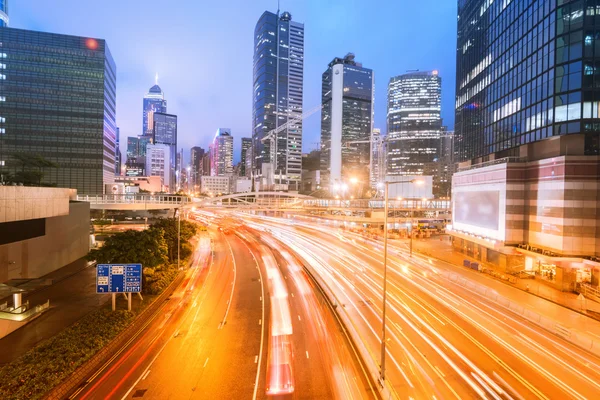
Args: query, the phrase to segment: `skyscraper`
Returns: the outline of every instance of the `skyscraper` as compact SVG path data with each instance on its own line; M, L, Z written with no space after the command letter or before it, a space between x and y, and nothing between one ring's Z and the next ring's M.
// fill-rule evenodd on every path
M171 161L170 157L171 151L170 146L165 144L147 144L145 169L147 176L158 176L162 178L163 191L173 192L175 190L172 186L172 175L170 169Z
M115 154L115 175L120 175L121 173L121 161L120 140L120 130L117 126L116 133Z
M0 27L4 27L8 26L9 22L8 11L8 1L10 0L0 0Z
M304 24L293 21L290 12L284 12L280 15L265 11L257 22L254 34L253 105L253 131L252 135L254 160L254 169L261 171L263 163L273 163L277 183L287 184L297 188L301 178L302 121L292 124L277 134L273 141L261 141L269 132L286 123L288 120L302 115L303 95L304 33ZM271 143L275 148L271 150Z
M139 138L137 137L128 137L127 140L127 150L126 154L127 156L127 160L131 159L135 159L139 154Z
M435 195L439 195L440 171L440 152L442 124L441 113L441 79L437 71L416 71L390 78L388 89L387 120L387 175L400 175L404 176L429 175L433 176L433 191Z
M373 71L356 62L354 54L350 53L343 58L334 58L322 76L322 100L321 135L321 184L324 189L331 191L336 184L341 184L343 180L355 178L363 182L369 182L370 178L371 150L371 137L373 129L373 109L374 75Z
M172 114L168 114L160 112L153 112L152 115L153 119L152 124L153 127L151 139L153 144L164 144L169 146L170 150L170 158L169 156L170 165L169 169L171 174L172 189L174 188L174 184L176 181L176 177L177 141L177 116Z
M197 146L191 147L190 154L191 178L191 183L194 187L195 191L199 190L200 181L199 177L203 175L203 165L202 160L205 153L204 148Z
M100 39L39 32L5 27L0 29L1 56L0 89L0 170L16 175L20 169L12 164L14 152L29 155L39 155L58 164L57 168L46 168L43 183L56 184L60 187L76 188L80 194L103 194L105 184L114 183L115 165L116 118L116 67L105 41Z
M219 128L216 133L210 147L211 157L211 176L228 176L233 174L233 138L231 135L231 130L227 128Z
M561 288L573 287L575 277L590 276L581 256L600 256L599 195L595 184L600 181L600 125L598 84L600 77L600 38L595 34L600 17L590 1L514 1L460 0L458 6L455 149L459 167L452 179L452 230L455 248L471 254L485 262L509 270L526 269L557 280L556 285Z
M163 90L158 85L158 76L156 76L155 85L151 87L148 93L143 97L143 122L142 135L145 136L152 137L153 133L153 114L157 112L160 113L167 113L167 102L164 98Z
M243 137L242 139L241 137L241 159L240 176L246 176L246 158L248 151L252 146L252 138L247 138Z

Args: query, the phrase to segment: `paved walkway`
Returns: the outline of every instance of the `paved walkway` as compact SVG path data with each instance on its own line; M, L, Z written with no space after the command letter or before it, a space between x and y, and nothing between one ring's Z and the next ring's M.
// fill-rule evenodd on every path
M480 262L459 252L454 251L448 235L444 235L425 239L413 239L413 250L421 254L435 258L445 262L449 267L471 279L476 280L499 291L503 291L502 285L521 290L525 296L523 299L531 294L565 307L594 319L600 320L600 304L590 300L581 301L576 293L568 292L563 292L547 285L539 279L522 279L506 274L501 274L499 278L473 270L463 266L463 260L467 259L476 262ZM408 246L408 240L393 240L389 242L402 246Z
M26 288L31 291L23 296L23 301L29 300L31 305L41 304L50 299L50 309L23 327L0 339L0 365L8 363L25 353L38 343L60 332L67 326L72 324L89 312L103 304L110 299L110 294L101 295L96 293L95 274L95 268L88 266L86 259L81 259L38 279L24 282L12 282L12 284L21 283L20 288Z

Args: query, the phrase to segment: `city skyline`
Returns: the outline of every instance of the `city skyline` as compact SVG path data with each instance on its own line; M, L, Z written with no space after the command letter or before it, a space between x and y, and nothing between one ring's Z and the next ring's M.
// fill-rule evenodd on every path
M159 75L159 83L169 101L169 112L179 115L180 146L188 150L194 146L207 147L218 126L230 126L236 137L250 136L252 127L252 38L255 23L265 10L276 12L277 3L273 1L238 2L235 7L241 12L230 14L230 5L199 6L190 2L179 7L154 10L149 7L140 7L141 2L118 3L109 1L91 13L88 7L76 1L66 0L58 7L39 0L25 0L10 7L10 27L103 38L107 40L118 66L117 121L123 138L140 135L139 108L143 97L154 82L155 73ZM297 3L289 1L281 1L281 10L289 11L295 20L306 24L304 88L304 109L309 109L320 104L322 67L337 55L352 52L362 55L360 60L376 72L375 126L385 132L385 95L388 78L411 69L439 69L444 79L442 115L446 125L453 126L454 84L455 67L454 54L456 31L456 3L441 4L434 0L413 4L386 3L386 9L358 3L351 7L341 1L333 1L325 5L317 2ZM159 19L172 26L178 20L178 27L152 41L157 51L149 51L144 26L151 19ZM304 122L303 153L316 148L320 133L320 119L317 113ZM197 37L205 37L225 19L236 28L220 33L220 45L199 41ZM231 51L238 55L238 62L225 66L221 63L200 63L204 53L223 58ZM359 33L353 28L362 18L381 21L377 29ZM210 23L197 26L183 17L200 9ZM444 29L426 32L414 21L419 18L427 18ZM345 23L332 23L327 16L333 13L345 16ZM400 41L390 49L386 38L390 36L411 38ZM188 67L195 64L202 65L204 77L198 76ZM240 139L235 141L234 160L239 161ZM228 97L232 90L238 90L234 100ZM114 20L110 30L105 23L106 19ZM195 52L183 51L190 46L197 47ZM423 33L416 36L410 33L416 29ZM125 139L120 150L125 154ZM400 17L400 23L391 23ZM408 60L405 54L413 55Z

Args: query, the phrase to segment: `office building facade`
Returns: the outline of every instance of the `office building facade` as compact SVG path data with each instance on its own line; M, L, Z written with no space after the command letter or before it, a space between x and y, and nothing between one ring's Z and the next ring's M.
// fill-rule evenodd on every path
M240 169L240 176L247 176L246 169L246 160L248 152L252 147L252 138L241 138L241 155L240 164L241 162Z
M441 79L437 71L414 71L391 78L388 85L387 108L387 168L386 175L391 176L402 176L425 175L433 177L434 194L439 195L442 121L441 116Z
M355 60L354 54L350 53L343 58L334 58L322 76L321 156L321 184L324 189L332 191L333 187L354 177L362 182L370 182L371 158L371 149L373 126L374 73L371 69L365 68Z
M6 27L9 25L8 8L8 1L10 0L0 0L0 27Z
M200 183L200 178L203 174L203 162L202 162L205 152L203 148L198 146L195 146L190 149L191 183L194 187L194 191L198 191Z
M11 154L39 155L57 164L58 168L46 168L42 183L77 189L80 194L103 194L105 184L113 183L115 172L116 117L116 67L106 42L100 39L56 34L9 28L0 28L0 53L2 68L0 75L0 170L11 175L18 174L20 169L14 165Z
M233 173L233 138L231 134L231 130L227 128L219 128L216 133L210 148L211 158L211 176L231 176Z
M595 28L600 21L595 5L588 1L558 1L534 2L522 0L500 2L461 0L458 5L458 20L456 97L455 154L460 169L452 178L453 214L452 229L456 248L486 262L507 269L524 269L551 278L551 283L562 289L570 290L575 283L599 282L600 264L591 265L586 259L600 256L600 211L597 185L600 179L599 143L600 123L598 108L600 98L598 90L600 54L595 52L600 45Z
M160 112L152 112L153 121L152 140L150 141L154 144L164 144L169 146L170 150L170 156L169 158L170 164L169 168L171 176L170 181L174 183L176 180L176 173L177 167L176 163L177 159L177 116L172 114L168 114ZM140 138L140 142L144 140L144 138Z
M164 93L156 81L156 84L150 88L148 92L143 99L143 119L142 136L153 137L153 120L154 122L153 113L167 113L167 102L164 98Z
M256 25L254 35L253 98L253 131L252 136L254 160L253 170L262 171L262 163L272 163L277 183L287 184L292 188L298 186L301 179L302 119L289 125L270 140L263 140L269 132L295 118L300 118L302 114L303 98L304 36L304 24L293 21L290 13L275 14L267 11L260 18Z
M148 176L159 176L162 180L162 191L169 192L173 192L172 184L173 182L170 168L171 164L171 150L169 145L163 144L147 144L145 170Z
M116 132L115 151L115 175L118 175L117 176L121 174L121 168L122 162L121 158L122 158L121 154L120 145L120 130L117 126Z

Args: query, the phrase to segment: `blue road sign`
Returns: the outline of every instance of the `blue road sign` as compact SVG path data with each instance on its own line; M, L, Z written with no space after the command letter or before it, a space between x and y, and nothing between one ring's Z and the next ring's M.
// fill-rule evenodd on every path
M102 293L141 292L142 282L142 264L97 264L97 293Z

